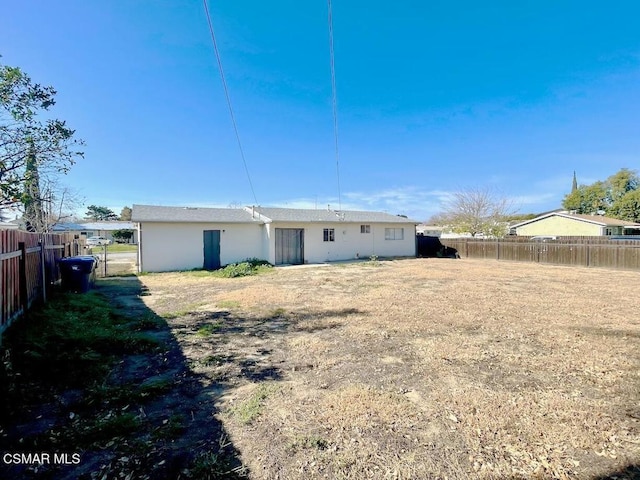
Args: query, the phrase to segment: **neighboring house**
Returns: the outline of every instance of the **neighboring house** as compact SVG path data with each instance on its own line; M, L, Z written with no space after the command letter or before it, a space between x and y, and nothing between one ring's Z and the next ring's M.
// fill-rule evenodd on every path
M566 212L552 212L514 225L510 228L515 231L518 236L597 236L630 235L640 233L640 224L596 215L586 215L570 213Z
M0 229L5 230L18 230L20 225L18 221L14 220L15 221L10 221L4 222L6 221L0 221Z
M88 238L94 236L103 236L115 242L112 235L115 230L133 230L134 234L129 243L138 244L138 238L136 225L132 222L128 221L98 221L96 222L60 223L55 225L52 229L53 232L67 232L74 233L80 237Z
M313 263L363 258L368 258L373 255L384 257L416 256L415 226L418 222L402 217L379 212L247 207L243 209L229 208L192 208L133 205L132 220L138 224L140 244L139 253L139 271L163 271L202 268L211 269L250 258L264 259L275 265Z
M440 238L442 235L445 227L440 226L428 225L424 224L420 224L416 226L416 234L426 236L436 237Z

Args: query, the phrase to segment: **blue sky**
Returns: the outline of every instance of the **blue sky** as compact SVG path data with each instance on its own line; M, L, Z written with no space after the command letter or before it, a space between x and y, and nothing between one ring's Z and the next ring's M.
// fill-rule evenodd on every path
M512 199L521 212L540 212L559 207L576 170L580 184L605 178L622 168L640 169L640 3L636 1L420 1L336 0L332 1L338 112L340 200L334 146L327 1L219 0L209 6L245 158L258 203L264 206L308 207L379 210L423 220L438 212L450 192L470 187L490 188ZM118 212L126 204L205 206L249 205L255 203L230 119L202 1L64 0L53 2L7 0L0 15L0 55L4 64L21 67L36 82L53 86L59 91L53 113L66 121L86 143L85 156L63 180L89 204L106 205Z

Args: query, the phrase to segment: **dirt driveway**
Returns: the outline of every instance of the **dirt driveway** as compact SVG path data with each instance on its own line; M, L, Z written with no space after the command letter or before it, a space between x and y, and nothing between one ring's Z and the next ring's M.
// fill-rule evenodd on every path
M154 274L139 277L148 292L143 298L147 306L166 319L190 365L217 394L215 402L222 422L252 479L333 478L601 478L635 478L640 472L640 320L637 314L639 273L476 260L411 259L388 262L370 262L301 268L277 268L267 275L230 279L214 278L203 272Z

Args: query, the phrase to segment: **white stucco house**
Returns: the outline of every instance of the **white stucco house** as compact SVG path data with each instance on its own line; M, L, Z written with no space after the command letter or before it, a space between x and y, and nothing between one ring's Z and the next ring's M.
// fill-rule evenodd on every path
M200 268L213 269L250 258L264 259L275 265L317 263L363 258L375 255L381 257L399 257L416 256L416 222L407 218L380 212L250 207L240 208L205 208L133 205L132 220L137 225L139 244L138 271L154 272Z

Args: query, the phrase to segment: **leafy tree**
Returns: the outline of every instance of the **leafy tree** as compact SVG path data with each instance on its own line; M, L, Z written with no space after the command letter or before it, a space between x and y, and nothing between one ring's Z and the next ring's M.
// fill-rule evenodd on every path
M119 229L121 230L116 230L112 232L112 237L119 243L128 243L133 236L134 232L133 230L129 229Z
M580 214L595 214L606 210L609 200L607 186L605 182L599 181L591 185L581 185L575 190L566 196L563 202L563 207Z
M637 190L640 185L640 178L635 171L630 170L625 167L618 172L607 179L609 200L613 203L620 199L628 193Z
M86 218L96 221L104 221L117 220L118 216L110 209L107 207L101 206L91 205L87 207L87 211L85 214Z
M41 230L47 222L43 220L44 203L43 190L40 184L43 179L66 173L79 157L83 156L83 152L76 150L83 142L74 138L75 131L67 127L65 121L43 117L55 103L56 91L51 87L46 87L32 82L31 78L16 67L11 67L0 64L0 208L13 208L18 207L25 210L26 220L31 223L33 229Z
M608 210L608 215L612 217L632 222L640 222L640 190L637 189L629 191L614 202Z
M640 186L640 178L636 172L623 167L621 170L609 177L604 181L597 181L590 185L581 185L570 193L566 195L563 201L563 208L582 214L604 214L611 217L627 220L638 217L634 215L634 202L637 198L635 194Z
M496 194L490 190L485 188L461 190L452 194L443 211L436 218L439 223L446 226L452 231L458 233L469 233L474 237L479 234L490 236L502 237L508 233L507 218L513 214L512 204L509 200Z
M121 211L120 216L120 220L125 221L131 221L132 211L131 207L125 206Z

